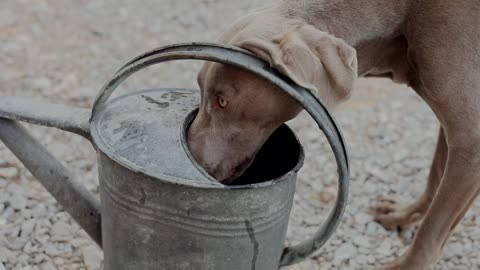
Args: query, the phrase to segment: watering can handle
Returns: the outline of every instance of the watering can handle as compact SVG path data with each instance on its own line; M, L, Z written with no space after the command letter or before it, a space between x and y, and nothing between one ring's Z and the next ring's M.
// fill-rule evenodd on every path
M280 262L281 266L291 265L304 259L316 251L326 243L337 227L340 221L347 203L349 178L349 167L346 147L342 135L333 118L323 104L308 90L296 84L292 81L274 70L265 62L257 58L247 51L236 47L207 43L186 43L162 47L139 56L130 61L114 74L111 80L107 82L97 96L92 111L91 122L103 108L107 101L119 84L135 72L152 65L163 62L175 60L189 60L194 59L212 61L230 65L243 69L269 81L282 90L286 92L300 103L303 107L315 120L329 142L336 159L339 177L336 202L327 220L316 233L313 237L295 246L284 248Z

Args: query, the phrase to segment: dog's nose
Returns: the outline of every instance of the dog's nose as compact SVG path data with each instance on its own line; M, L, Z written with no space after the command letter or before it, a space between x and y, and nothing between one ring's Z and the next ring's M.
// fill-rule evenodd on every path
M247 157L242 159L238 162L234 163L234 160L229 160L231 161L226 160L216 165L214 169L208 170L207 171L209 174L220 182L227 185L232 183L236 179L242 175L247 169L250 166L252 159ZM231 163L228 162L233 162Z
M230 173L224 169L223 170L222 164L214 164L214 166L202 165L206 170L209 175L216 179L218 181L224 184L228 184L232 182L235 178L235 176Z

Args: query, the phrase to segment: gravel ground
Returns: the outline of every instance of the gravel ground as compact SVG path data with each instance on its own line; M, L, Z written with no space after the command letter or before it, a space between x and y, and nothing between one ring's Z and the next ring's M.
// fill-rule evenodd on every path
M186 41L213 41L231 20L252 9L271 1L170 0L150 1L107 0L103 1L83 0L1 0L0 8L0 94L41 97L56 102L85 107L90 107L95 94L112 73L133 56L161 45ZM299 265L303 269L369 269L400 254L411 240L415 228L401 232L387 231L372 220L367 208L377 196L389 194L406 204L422 192L434 148L438 125L431 111L410 89L386 80L361 80L351 100L339 108L335 115L344 133L351 155L352 178L350 200L342 223L335 235L315 256ZM101 269L102 252L71 219L68 215L1 143L0 145L0 269ZM328 146L310 118L303 114L291 123L306 149L306 164L300 173L287 241L294 243L309 236L324 219L333 203L336 183L335 166ZM30 127L31 132L58 157L79 175L88 189L97 194L98 185L94 151L84 139L60 131L38 127ZM476 219L480 206L478 200L457 228L444 252L443 258L434 269L480 269L480 259L476 258L480 244L480 227ZM128 80L121 92L152 87L195 87L195 76L200 63L187 61L150 68L147 72Z

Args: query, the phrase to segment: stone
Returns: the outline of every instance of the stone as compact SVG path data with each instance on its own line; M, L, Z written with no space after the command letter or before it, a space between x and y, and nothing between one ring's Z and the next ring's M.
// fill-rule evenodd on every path
M47 207L43 204L36 204L38 205L34 206L31 212L32 213L32 217L36 219L40 218L44 218L48 214L47 209Z
M28 237L33 233L36 222L36 220L34 219L29 219L25 221L21 224L21 237L26 238L24 237Z
M12 216L14 216L15 212L13 208L9 206L11 205L7 202L7 206L4 210L0 218L0 222L1 224L4 220L6 225L6 222L11 220Z
M44 262L46 262L50 261L50 257L49 257L43 253L38 253L40 254L36 254L33 259L33 262L38 265Z
M8 254L10 253L10 249L9 251L6 246L4 246L0 245L0 262L4 262L8 261Z
M49 261L45 262L45 263L41 265L41 270L57 270L57 267L50 261Z
M50 239L50 236L46 234L40 234L35 236L35 240L42 244L46 244Z
M17 193L13 194L12 195L10 199L11 207L15 210L20 210L24 209L27 205L27 199L21 194L15 194Z
M83 261L87 270L100 270L103 259L103 256L101 251L98 247L93 245L85 246L82 250L82 255Z
M375 236L379 235L379 232L385 232L384 228L379 224L375 222L368 222L366 227L365 232L368 235Z
M28 242L24 245L23 250L26 253L30 253L28 254L34 253L38 251L38 246L35 245L30 241Z
M74 248L77 248L91 244L92 240L90 240L86 238L73 238L70 242Z
M17 251L23 249L27 241L28 240L24 238L12 237L12 239L11 237L7 243L7 247L11 250Z
M13 183L7 186L7 190L10 194L9 202L11 206L14 210L21 210L25 208L27 204L27 199L25 195L25 188L19 184Z
M458 257L462 257L465 254L464 249L462 244L458 242L450 242L445 246L445 250L444 253L446 258Z
M52 244L48 244L46 248L45 249L45 254L49 255L50 256L57 256L63 253L59 250L58 250L56 246Z
M383 241L380 245L376 250L376 253L383 255L391 255L392 251L391 250L391 243L388 241Z
M60 255L64 258L70 258L72 255L72 248L71 244L67 242L68 243L62 243L59 250L61 250L62 254Z
M396 162L400 161L408 157L410 153L411 152L407 149L402 147L393 153L393 161Z
M10 264L15 264L17 263L17 259L20 253L17 251L11 250L11 248L9 252L8 252L6 256L7 256L7 261L5 262L8 262Z
M2 178L0 178L0 188L4 188L9 182L6 180Z
M327 204L333 201L336 197L336 192L337 192L335 188L327 187L329 188L326 188L320 192L318 193L318 197L319 201L325 204Z
M62 221L57 221L53 226L51 230L51 237L52 241L63 241L70 240L72 236L72 231L70 225Z
M360 247L362 247L367 248L371 246L369 241L368 238L362 235L357 235L352 238L354 244Z
M4 168L0 167L0 177L2 177L6 179L13 179L17 177L18 175L18 169L14 167L8 167Z
M352 244L347 242L343 244L337 248L334 254L334 261L336 262L340 262L354 257L357 253L357 248Z
M367 224L368 222L372 221L372 216L366 213L362 212L357 212L359 213L355 214L354 219L356 224L361 225Z
M53 260L55 264L55 265L59 266L57 265L62 265L66 262L65 261L64 259L60 257L55 257L57 258L53 258L55 259Z
M46 77L36 77L38 78L34 78L31 82L31 86L36 89L41 90L49 90L52 86L52 84L50 78Z

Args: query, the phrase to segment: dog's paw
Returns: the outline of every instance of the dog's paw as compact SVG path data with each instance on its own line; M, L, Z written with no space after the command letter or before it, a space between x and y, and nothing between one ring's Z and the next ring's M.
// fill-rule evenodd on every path
M399 229L403 229L417 222L422 219L429 204L420 199L411 205L406 207L401 207L393 200L389 198L379 198L376 203L371 206L370 209L374 217L375 221L381 224L387 229L392 230Z

